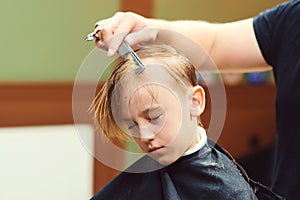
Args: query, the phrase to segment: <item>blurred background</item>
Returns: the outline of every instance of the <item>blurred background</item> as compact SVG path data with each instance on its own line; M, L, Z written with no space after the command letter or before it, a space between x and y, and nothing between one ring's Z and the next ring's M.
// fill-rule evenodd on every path
M251 17L266 9L284 1L281 0L222 0L184 0L113 0L109 1L99 0L80 1L60 0L45 1L41 0L0 0L0 22L1 26L0 49L1 56L0 63L0 200L29 199L88 199L108 181L118 173L95 160L91 155L81 144L77 136L72 113L72 90L77 71L85 58L94 47L94 43L88 43L84 41L85 36L93 30L94 23L101 19L112 16L116 11L133 11L148 17L171 19L200 19L215 22L226 22ZM222 74L226 86L228 109L224 129L218 142L230 152L246 169L251 177L266 184L270 184L270 173L268 169L272 164L272 154L275 135L275 116L274 112L275 92L272 74L268 72L261 73L235 74ZM93 130L90 124L83 118L81 126L88 134L93 135ZM209 123L209 108L204 117L204 122ZM213 80L213 74L205 74ZM86 108L82 108L82 112L86 112Z

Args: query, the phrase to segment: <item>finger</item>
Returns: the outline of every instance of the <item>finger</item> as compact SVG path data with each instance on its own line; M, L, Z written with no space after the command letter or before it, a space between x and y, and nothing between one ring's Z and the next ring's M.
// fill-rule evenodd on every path
M98 27L96 30L97 30L96 32L95 32L94 36L97 42L102 41L103 42L104 41L102 32L102 28L101 30L98 30L97 31L98 28L100 27Z
M108 41L106 41L106 45L108 48L107 56L111 57L112 56L116 54L118 50L126 35L124 34L119 34L114 36Z
M109 40L115 35L115 31L117 27L118 27L121 22L123 17L126 14L122 12L117 12L114 16L108 19L103 21L102 24L99 24L100 27L100 25L102 26L103 30L102 28L103 39L105 40Z
M101 41L96 41L95 39L95 44L98 48L103 50L106 51L107 51L107 48L105 43Z
M104 44L108 50L108 56L113 56L118 50L122 42L125 38L130 32L135 31L142 28L146 26L146 23L145 18L139 15L129 12L126 13L122 12L117 12L114 16L108 19L102 20L96 23L95 28L102 30L100 31L97 36L103 42L95 45L103 47ZM150 38L146 37L142 37L135 39L134 36L136 35L132 35L133 39L130 41L137 41L135 42L131 42L131 46L136 46L138 42L143 42L146 40L150 40L154 38L152 37Z
M119 47L119 46L123 40L122 38L120 39L111 39L113 38L115 34L115 30L118 26L120 22L124 15L125 14L121 12L117 12L114 16L108 19L102 20L96 23L95 28L96 30L100 30L102 31L97 33L99 34L97 35L100 40L97 41L96 46L101 46L103 50L103 45L106 45L105 49L109 49L111 46L111 41L113 41L114 45L113 43L111 50L108 50L108 56L113 56L116 52ZM117 37L115 38L119 38L121 37ZM119 42L117 41L122 40Z
M99 21L95 23L94 28L95 29L99 28L97 27L102 27L106 24L107 24L110 19L109 17L108 19L104 19Z
M111 56L115 54L118 50L121 44L124 40L126 36L130 33L132 26L131 28L131 24L121 21L121 22L118 27L117 26L113 34L113 37L107 42L108 46L108 56Z
M130 12L126 13L117 13L117 16L119 19L120 20L118 25L116 26L113 34L113 38L110 40L109 45L108 55L110 56L115 54L120 46L122 42L129 33L138 29L145 26L145 24L143 20L142 21L143 17L140 16Z
M103 26L98 25L96 28L96 30L100 30L95 33L96 40L95 41L96 46L104 50L108 50L108 48L110 45L111 38L112 38L114 34L113 33L114 29L113 27L107 26L101 25Z
M143 29L133 32L126 36L125 40L128 45L133 46L138 46L141 44L148 44L156 42L157 35L158 33L158 29L148 28L143 28Z

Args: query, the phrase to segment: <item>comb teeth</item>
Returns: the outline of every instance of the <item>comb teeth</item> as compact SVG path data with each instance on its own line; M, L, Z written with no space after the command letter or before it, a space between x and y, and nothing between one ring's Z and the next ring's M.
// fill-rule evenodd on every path
M138 65L135 70L136 75L137 74L140 74L144 71L145 67L142 67Z
M130 54L130 55L136 64L137 66L134 73L139 74L143 72L145 68L143 64L139 58L131 48L131 47L124 42L122 42L120 46L118 51L121 56L124 57L128 54Z

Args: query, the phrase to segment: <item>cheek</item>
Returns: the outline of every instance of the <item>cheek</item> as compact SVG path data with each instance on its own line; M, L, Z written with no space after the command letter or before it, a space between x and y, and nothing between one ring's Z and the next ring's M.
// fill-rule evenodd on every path
M173 110L177 112L172 112L168 114L171 116L168 116L163 127L158 135L159 138L163 139L166 143L170 143L171 142L175 139L179 132L181 125L181 114L180 110Z

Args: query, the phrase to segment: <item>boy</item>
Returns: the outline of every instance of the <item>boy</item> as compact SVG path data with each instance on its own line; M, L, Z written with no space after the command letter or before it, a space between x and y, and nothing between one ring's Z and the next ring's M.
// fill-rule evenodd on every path
M205 94L203 88L197 83L195 68L188 59L173 48L165 45L152 45L140 49L136 52L145 65L145 70L140 74L135 74L136 65L130 57L122 61L117 65L99 93L95 102L95 117L106 136L112 141L126 141L130 135L146 155L131 166L127 171L144 173L133 173L123 172L114 179L94 196L91 200L110 199L176 199L210 199L239 199L244 200L257 198L254 192L233 161L214 147L208 144L206 133L199 120L205 108Z

